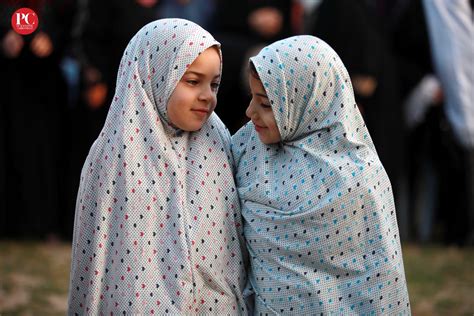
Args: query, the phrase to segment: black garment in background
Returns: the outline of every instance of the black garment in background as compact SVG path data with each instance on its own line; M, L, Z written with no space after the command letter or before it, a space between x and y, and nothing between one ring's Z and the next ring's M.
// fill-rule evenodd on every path
M63 121L66 104L66 87L59 65L70 27L70 18L73 6L72 1L18 1L0 5L2 17L0 35L2 39L10 29L10 18L14 11L21 7L30 7L37 13L40 22L37 30L32 34L23 36L25 44L18 58L9 59L2 55L1 59L2 69L0 77L1 94L2 132L4 141L2 158L4 165L1 182L5 184L1 193L0 216L2 222L0 236L11 238L42 238L61 234L61 223L64 215L63 210L61 188L63 183L65 154L63 150ZM53 54L44 58L39 58L32 53L29 46L33 37L39 32L43 32L50 36L53 46ZM1 209L2 204L5 208Z
M156 19L156 7L143 7L135 0L86 0L86 5L77 13L81 16L80 20L77 50L80 63L83 68L91 67L97 70L99 74L98 82L107 84L107 97L102 107L95 109L89 108L87 104L81 102L78 110L77 130L80 144L88 150L92 143L97 137L104 123L110 104L115 93L116 78L120 61L127 44L136 32L148 23ZM82 81L82 92L91 83ZM82 160L85 160L84 150L81 150Z
M409 94L421 80L425 75L434 74L427 27L422 4L422 0L411 0L401 14L396 24L392 26L390 35L393 51L396 58L397 67L400 85L399 86L402 99L407 98Z
M245 35L251 39L258 42L266 42L271 43L277 40L290 36L292 32L291 25L291 15L292 5L291 1L283 0L257 0L233 1L217 0L217 9L216 24L218 32ZM275 36L268 38L262 36L253 30L248 24L248 17L253 11L265 7L272 7L277 9L283 14L283 26L280 32L275 35Z
M146 24L156 19L156 7L147 8L142 6L135 0L85 0L86 4L78 13L80 17L77 51L79 60L83 68L91 67L98 71L99 77L96 83L101 82L107 84L107 97L102 107L95 109L90 109L86 104L81 103L79 114L82 119L79 125L80 131L80 138L84 140L87 148L96 139L104 123L110 104L115 93L116 78L120 61L127 44L136 32ZM90 82L83 82L82 89L86 89Z
M127 44L136 32L148 23L156 19L157 14L157 10L156 6L150 8L142 6L135 0L123 0L119 1L111 0L88 0L87 5L84 9L86 10L84 18L83 23L80 27L80 58L84 66L91 66L99 70L103 80L108 86L108 100L105 107L107 111L115 91L116 77L120 61Z
M467 211L470 201L472 186L472 160L473 155L457 142L454 132L444 112L442 105L430 107L423 122L410 133L411 138L409 144L411 159L410 168L411 176L410 187L415 195L411 198L412 206L416 204L418 196L421 192L416 190L418 184L426 180L426 176L423 172L424 166L429 163L433 165L432 175L437 180L436 195L431 197L434 201L435 208L433 216L434 225L432 234L428 240L420 240L424 242L441 242L451 245L464 246L473 242L469 238L470 219ZM422 218L417 214L419 210L412 208L410 210L416 218L418 227L425 224Z
M216 112L228 128L232 134L236 131L248 120L244 114L250 100L248 95L249 89L243 85L243 79L246 74L248 62L245 59L249 49L258 45L264 46L277 40L285 38L292 35L291 26L291 0L279 0L275 1L263 0L229 1L218 0L216 14L216 31L214 35L217 40L222 44L223 64L223 74L218 96L218 103L216 108ZM251 29L248 25L248 17L252 11L263 7L273 7L279 10L283 16L283 26L279 33L270 38L264 38Z
M409 239L413 241L423 242L432 241L437 233L439 225L438 212L434 210L435 214L424 214L429 211L430 205L439 204L437 196L428 196L441 191L433 179L440 180L438 175L439 165L446 153L441 146L442 125L445 120L441 110L442 105L438 104L433 108L428 110L423 119L417 126L406 130L406 167L408 211ZM421 0L405 1L405 7L401 11L396 22L392 24L390 36L396 60L399 79L399 89L402 100L406 99L412 91L420 82L424 76L433 74L433 69L426 23ZM425 232L431 230L431 236L425 236L420 232L423 224Z
M6 167L7 169L6 160L6 135L7 131L6 126L6 122L5 103L0 98L0 236L2 236L2 232L6 231L7 224L6 219L7 221L6 193ZM0 70L5 68L4 61L2 56L0 56ZM0 85L3 85L3 80L0 79ZM3 37L0 33L0 38Z
M409 213L412 217L412 223L420 227L425 224L426 218L419 217L417 206L424 193L416 189L425 186L427 179L435 178L437 183L435 196L430 197L435 205L433 217L434 225L432 234L427 241L442 241L449 244L464 245L474 240L469 241L469 218L468 209L472 202L473 175L472 165L473 154L458 143L448 119L445 114L442 104L437 104L428 110L422 122L407 134L407 162L409 173L410 208ZM391 39L396 56L400 79L400 92L405 99L424 76L434 73L427 26L422 0L409 0L397 23L393 26ZM424 171L427 165L432 166L431 174L427 176ZM412 234L415 238L420 236L413 226Z
M355 93L357 103L362 107L363 116L380 158L390 178L396 199L397 201L397 189L403 168L404 154L403 134L404 130L402 115L402 108L398 92L396 65L389 46L384 40L389 36L384 32L385 28L380 22L378 18L363 1L343 0L324 0L318 8L317 16L310 33L324 40L338 53L352 78L356 75L372 76L377 80L377 86L373 94L369 97L364 97Z
M440 203L439 212L443 221L446 225L445 236L445 241L450 244L454 243L459 246L474 246L474 148L464 145L456 134L452 125L444 110L443 113L446 118L446 131L442 136L443 161L439 164L438 169L440 173L441 186ZM454 59L458 56L452 52L449 56L444 52L441 62L452 66L449 59ZM446 83L449 78L444 76L447 74L439 73L441 84ZM471 24L474 17L473 1L469 1L471 17ZM434 37L438 36L437 30L435 29L428 32ZM465 65L457 65L457 67L469 67L472 71L472 62ZM452 10L462 10L462 6L452 6ZM472 98L467 106L472 108L474 105ZM438 47L431 46L432 50Z

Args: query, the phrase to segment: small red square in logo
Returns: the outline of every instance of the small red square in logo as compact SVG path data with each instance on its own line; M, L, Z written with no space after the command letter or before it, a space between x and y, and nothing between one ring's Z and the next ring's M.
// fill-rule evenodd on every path
M38 17L36 13L32 10L28 8L21 8L13 13L11 20L11 24L13 29L19 34L23 35L27 35L33 33L37 29L38 25Z

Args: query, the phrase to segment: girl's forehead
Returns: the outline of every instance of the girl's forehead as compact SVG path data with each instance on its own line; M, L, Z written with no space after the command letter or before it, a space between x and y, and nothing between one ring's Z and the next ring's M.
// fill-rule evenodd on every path
M199 76L204 76L219 77L221 73L221 62L220 55L215 47L210 47L197 56L197 57L187 69L185 73L186 74L192 73Z
M191 66L193 65L197 65L209 63L213 63L217 61L219 65L221 61L221 60L219 52L214 46L208 48L199 54L193 62Z
M249 83L251 91L259 96L263 97L268 98L266 91L261 81L250 74L249 75Z

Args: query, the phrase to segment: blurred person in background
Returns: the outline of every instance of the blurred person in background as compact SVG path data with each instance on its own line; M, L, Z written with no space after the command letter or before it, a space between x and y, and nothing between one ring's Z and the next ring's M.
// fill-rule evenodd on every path
M444 99L443 109L448 123L446 139L448 153L444 168L450 171L442 180L444 185L449 186L449 195L443 195L444 201L444 212L449 212L445 217L450 219L446 227L446 237L448 242L461 246L468 245L474 245L474 63L474 25L473 0L423 0L423 6L426 18L435 72L438 77L442 87Z
M407 149L410 201L411 235L416 242L443 242L448 244L463 245L473 243L468 234L472 229L472 184L471 143L473 123L472 101L473 97L473 46L470 39L473 37L472 8L467 0L457 2L398 1L403 8L397 22L393 26L391 35L399 72L400 91L404 101L405 122L407 129Z
M216 0L159 0L158 13L157 18L183 18L194 22L211 31L215 29L215 22L214 18L216 6Z
M408 236L410 240L425 243L440 240L439 233L442 227L440 203L441 189L441 172L447 168L442 165L447 152L443 143L443 131L446 125L442 109L442 90L433 68L427 28L421 0L414 1L399 1L396 10L397 17L391 21L390 34L392 45L396 58L399 80L399 89L403 102L403 108L406 139L406 166L408 210ZM446 190L450 188L445 185Z
M2 117L0 137L0 142L2 153L0 161L4 166L0 168L2 205L0 206L2 226L0 232L0 236L12 238L43 238L54 239L61 234L61 225L64 216L62 194L61 188L63 184L65 154L63 150L64 141L69 141L62 138L63 121L66 104L66 86L60 68L60 61L69 39L69 31L71 27L71 18L74 7L73 1L11 1L0 4L0 60L1 67L0 84L2 92L0 111ZM24 6L35 11L39 20L38 30L29 35L20 35L13 30L10 23L13 13Z
M248 83L241 78L246 78L248 62L248 58L253 52L257 52L261 47L274 41L294 34L292 27L292 12L295 2L290 0L260 0L230 1L218 0L215 20L216 25L215 38L222 43L222 50L225 67L219 93L219 103L227 105L223 107L218 107L216 111L231 132L237 131L247 120L244 114L245 110L244 105L248 103Z

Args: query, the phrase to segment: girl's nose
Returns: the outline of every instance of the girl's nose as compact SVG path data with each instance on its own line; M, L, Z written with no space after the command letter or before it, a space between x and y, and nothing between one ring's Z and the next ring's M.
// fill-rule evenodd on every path
M248 106L245 112L246 115L250 120L252 117L255 113L253 105L253 102L251 101Z
M199 95L199 99L204 101L208 101L212 99L214 96L214 92L212 89L212 87L203 87Z

